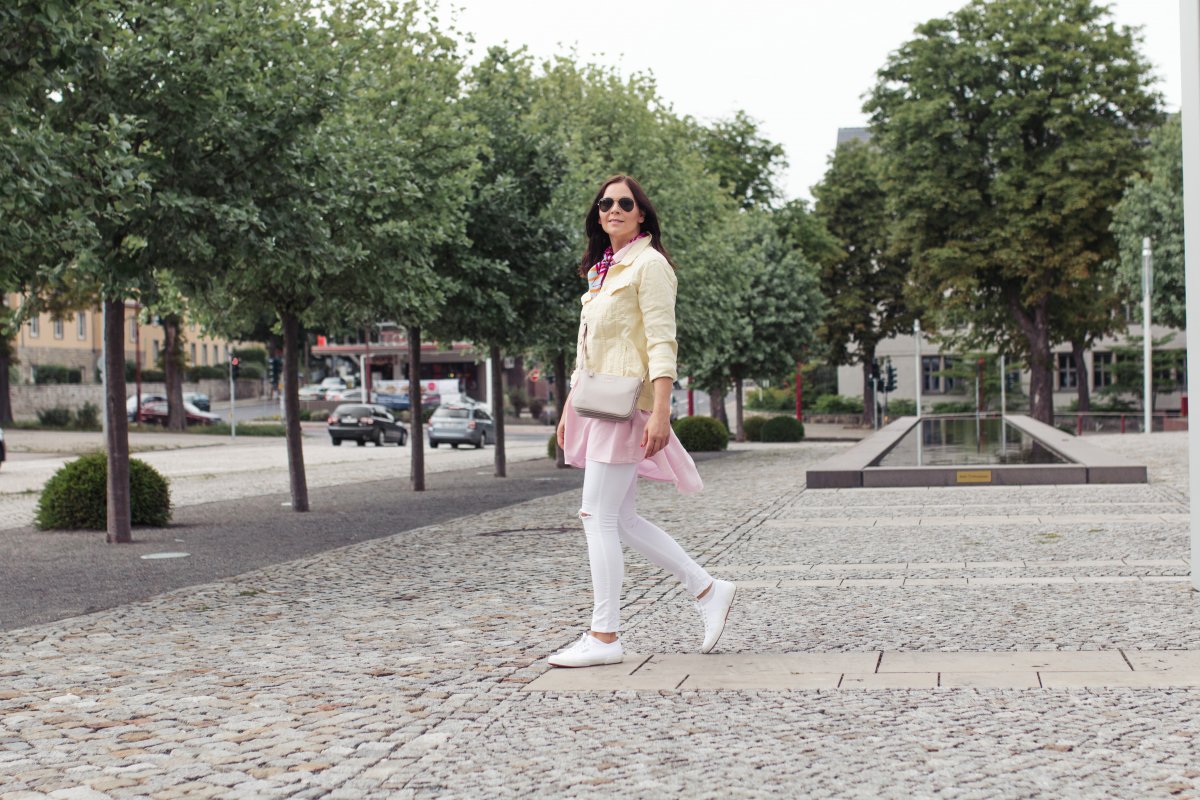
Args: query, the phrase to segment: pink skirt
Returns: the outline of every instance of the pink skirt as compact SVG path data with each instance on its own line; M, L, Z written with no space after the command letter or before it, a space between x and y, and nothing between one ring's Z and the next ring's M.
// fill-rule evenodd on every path
M650 413L639 409L629 421L619 422L579 416L569 401L564 412L566 425L564 448L566 460L572 466L584 469L587 459L607 463L639 463L638 475L644 478L673 483L679 492L685 494L701 491L703 484L692 458L672 430L667 446L650 458L644 458L644 449L640 445Z

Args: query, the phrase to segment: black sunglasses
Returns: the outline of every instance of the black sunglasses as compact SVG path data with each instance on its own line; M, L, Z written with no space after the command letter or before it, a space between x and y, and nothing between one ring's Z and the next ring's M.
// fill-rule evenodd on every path
M597 205L601 213L606 213L612 209L614 203L617 203L624 212L632 212L635 207L635 202L633 198L629 197L622 197L617 200L607 197L600 200Z

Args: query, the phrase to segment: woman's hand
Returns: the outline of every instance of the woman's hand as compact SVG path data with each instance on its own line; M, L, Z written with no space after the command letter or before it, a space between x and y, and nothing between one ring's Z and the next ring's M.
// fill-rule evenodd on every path
M557 441L559 448L565 449L565 413L557 426Z
M641 443L641 447L645 448L644 458L650 458L665 447L669 441L671 430L668 412L654 410L648 419Z

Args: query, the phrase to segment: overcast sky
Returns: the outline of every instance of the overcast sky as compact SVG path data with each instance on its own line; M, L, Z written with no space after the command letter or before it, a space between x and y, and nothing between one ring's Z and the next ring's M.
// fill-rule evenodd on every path
M439 0L444 8L458 7L458 27L475 35L477 50L494 44L527 45L536 56L552 56L575 48L581 59L617 66L623 75L646 70L655 74L662 96L679 112L707 122L743 109L759 121L766 136L784 145L790 166L781 181L788 198L811 197L809 188L821 179L839 127L865 126L862 98L889 53L911 37L916 23L947 14L964 5L964 0L745 0L733 3L710 0L591 0ZM1110 4L1117 23L1143 27L1143 52L1153 64L1168 110L1178 110L1180 94L1179 0L1118 0Z

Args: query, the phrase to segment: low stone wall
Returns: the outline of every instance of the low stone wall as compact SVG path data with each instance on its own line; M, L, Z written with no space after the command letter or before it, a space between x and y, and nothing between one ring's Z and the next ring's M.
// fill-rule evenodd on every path
M38 411L59 407L78 411L86 402L102 408L103 400L103 386L99 384L61 384L57 385L14 385L9 388L14 418L20 420L35 419ZM212 402L229 401L229 382L221 379L209 379L193 383L185 382L183 388L184 392L198 392L207 394ZM256 379L238 379L236 388L238 400L262 397L263 382ZM142 394L165 394L165 383L142 382ZM135 395L137 384L130 383L126 385L127 397Z

